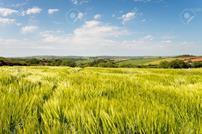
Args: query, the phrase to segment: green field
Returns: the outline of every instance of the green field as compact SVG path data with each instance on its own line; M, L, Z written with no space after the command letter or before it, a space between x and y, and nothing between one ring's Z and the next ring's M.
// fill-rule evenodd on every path
M71 133L125 133L174 133L189 134L202 133L202 69L173 70L153 69L122 69L86 68L82 69L78 68L58 67L0 67L0 129L0 133L6 134L7 133Z
M156 61L163 60L162 58L138 58L134 59L131 59L118 62L119 67L120 66L129 65L135 66L136 65L146 65L150 63L152 63Z

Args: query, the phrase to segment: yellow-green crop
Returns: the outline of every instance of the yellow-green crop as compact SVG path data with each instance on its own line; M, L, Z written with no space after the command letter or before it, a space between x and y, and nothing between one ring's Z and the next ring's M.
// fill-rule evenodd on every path
M61 133L110 133L140 133L152 134L160 133L172 133L189 134L202 133L202 69L180 70L146 69L126 69L80 68L54 67L0 67L0 133L50 133L54 134Z

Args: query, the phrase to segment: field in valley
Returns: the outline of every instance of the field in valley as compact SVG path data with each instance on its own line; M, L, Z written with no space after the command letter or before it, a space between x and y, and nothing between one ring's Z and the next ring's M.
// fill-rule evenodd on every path
M0 133L31 133L35 132L40 133L180 133L184 134L189 133L202 133L202 69L186 69L182 70L162 69L120 69L98 68L79 68L57 67L0 67L0 129Z

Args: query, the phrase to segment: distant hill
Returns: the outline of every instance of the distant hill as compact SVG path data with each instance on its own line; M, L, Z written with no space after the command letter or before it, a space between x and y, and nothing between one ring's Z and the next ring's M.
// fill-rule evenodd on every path
M10 58L0 57L0 66L61 66L82 67L118 67L122 68L127 67L131 68L136 67L158 67L158 65L162 62L166 61L167 62L171 62L175 60L180 60L188 64L197 63L197 67L201 65L202 61L202 56L186 55L181 55L177 56L170 57L150 56L98 56L94 57L82 56L41 56L21 57L16 57Z

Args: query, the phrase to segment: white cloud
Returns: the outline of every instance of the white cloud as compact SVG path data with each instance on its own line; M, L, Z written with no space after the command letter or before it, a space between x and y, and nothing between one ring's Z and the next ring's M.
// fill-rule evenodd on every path
M172 42L172 40L163 40L162 43L167 44L173 43Z
M80 4L88 3L88 0L71 0L73 4L77 5Z
M106 24L100 21L94 20L89 20L91 21L86 21L82 26L75 29L72 33L72 34L67 35L59 33L52 32L48 31L41 34L43 43L48 45L50 46L54 46L55 44L55 48L59 48L60 47L64 49L61 50L64 53L71 55L104 55L108 53L108 55L110 50L111 52L111 48L116 48L120 46L122 44L116 39L120 39L117 37L123 36L128 34L129 33L125 30L123 28ZM114 55L114 51L110 53Z
M96 14L94 17L94 19L98 20L99 18L100 20L101 16L100 14Z
M151 35L147 35L142 39L152 41L154 37Z
M34 8L29 8L25 13L24 11L23 15L27 14L26 15L38 14L41 13L42 9L37 7L32 7Z
M2 45L9 45L14 44L18 42L19 43L17 39L10 39L0 38L0 41Z
M9 16L18 12L19 11L8 8L0 8L0 15L4 17Z
M5 18L1 18L0 16L0 24L12 24L16 23L16 20L15 19Z
M105 51L107 46L118 44L115 40L115 38L119 37L121 35L125 35L126 31L121 28L114 26L105 24L99 21L95 20L89 20L91 21L87 21L80 27L75 29L72 33L72 34L67 35L67 34L56 33L53 31L49 31L41 33L42 40L44 44L53 45L59 46L63 48L64 49L60 51L65 51L70 53L67 54L84 55L89 55L87 54L93 55L100 54L100 52ZM88 53L85 52L89 51L88 52Z
M28 33L32 33L36 31L37 29L38 31L38 27L36 26L25 26L21 28L22 33L25 33L23 34Z
M133 39L125 39L121 37L123 37L130 34L121 27L114 26L95 20L91 20L86 22L80 27L76 28L71 34L65 34L64 31L47 31L39 34L42 36L38 40L6 39L0 39L1 45L0 54L8 56L16 56L39 55L62 55L60 56L69 55L97 56L100 55L114 55L112 56L121 55L129 56L140 55L138 56L145 55L173 55L187 53L187 52L191 53L195 53L201 54L201 45L199 44L188 42L174 42L170 44L166 44L161 41L155 40L153 36L149 34L138 38L134 36ZM121 38L117 38L119 35ZM15 51L15 53L11 52Z
M48 31L40 33L41 37L41 42L38 44L42 44L41 52L47 49L47 51L56 52L53 54L62 55L86 55L90 56L101 55L140 55L144 54L149 55L164 55L165 51L170 51L170 53L173 51L177 52L182 51L186 52L186 50L180 50L179 47L175 47L171 44L166 45L163 42L154 40L154 36L149 34L138 38L130 39L118 38L123 37L129 34L126 30L121 27L110 25L97 20L91 20L85 22L82 26L77 28L70 34L66 34L63 32Z
M48 14L51 15L59 11L59 9L48 9Z
M78 4L78 0L72 0L73 5L74 4Z
M46 32L41 32L40 34L42 37L44 42L51 43L61 43L59 44L67 42L68 38L64 36L60 36L62 35L58 36L56 34L61 32L57 32L53 31L55 32L51 31L44 31Z
M78 28L74 31L74 35L77 36L88 38L94 37L99 38L111 37L113 37L111 36L116 37L123 34L124 33L122 29L118 27L109 25L106 25L99 21L95 20L90 20L92 21L86 21L84 25L80 28Z
M127 32L118 27L113 26L109 25L106 25L99 21L95 20L90 20L92 21L86 21L84 25L79 28L75 29L71 35L67 36L61 36L54 34L52 33L54 32L46 32L41 34L43 38L43 41L51 43L56 43L73 44L82 45L83 43L84 47L86 45L93 45L91 46L102 44L102 43L107 41L107 42L111 40L111 38L115 38L121 35L127 34L125 33Z
M123 24L124 24L129 21L133 20L136 16L136 13L134 12L129 12L127 13L122 15L120 19L121 19Z

